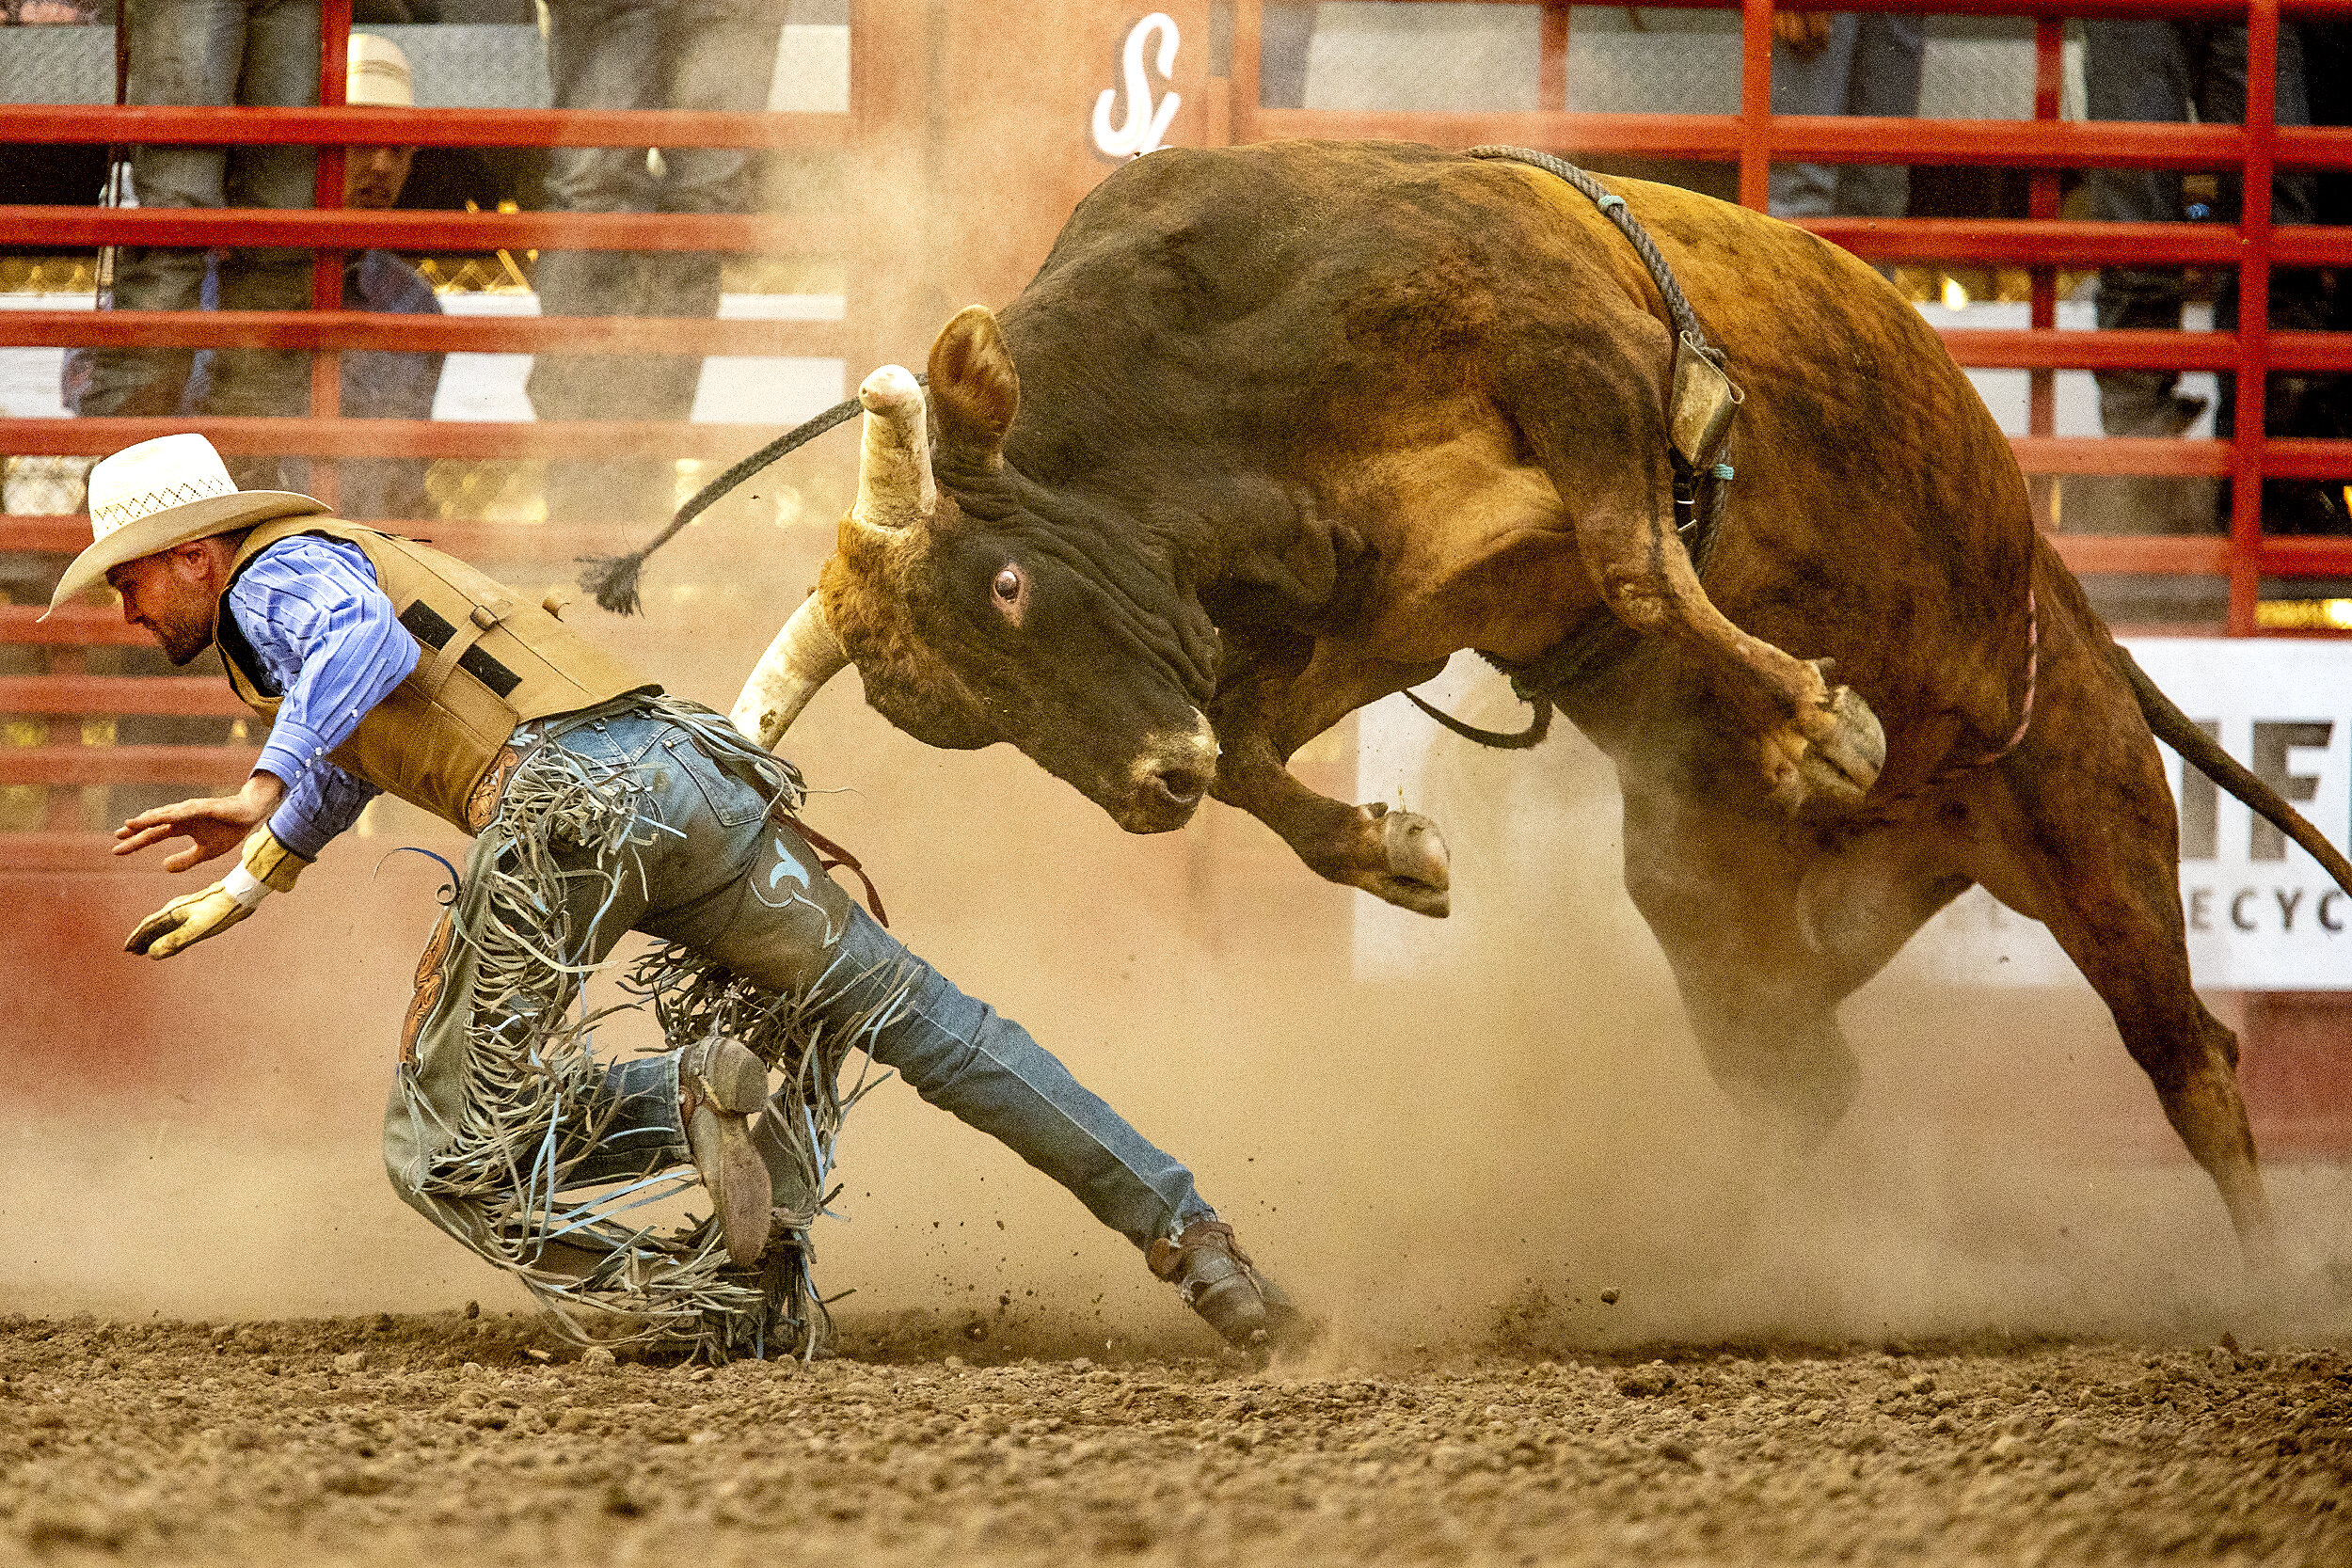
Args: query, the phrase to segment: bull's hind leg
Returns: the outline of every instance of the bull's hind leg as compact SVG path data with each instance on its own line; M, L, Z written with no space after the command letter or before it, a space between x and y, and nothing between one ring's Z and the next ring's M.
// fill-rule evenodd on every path
M1629 782L1626 804L1626 880L1629 891L1669 958L1705 1061L1716 1081L1743 1109L1777 1126L1800 1150L1819 1142L1843 1114L1858 1087L1859 1068L1835 1014L1839 1002L1882 968L1926 920L1968 885L1930 841L1892 828L1840 852L1822 849L1805 833L1766 817L1665 790L1639 791Z
M2218 1188L2250 1267L2272 1274L2278 1262L2275 1228L2235 1072L2238 1052L2234 1034L2212 1017L2193 991L2178 885L2177 822L2161 759L2133 700L2099 646L2045 669L2042 704L2026 744L2000 766L1998 789L1986 792L1989 808L2010 817L1980 836L2000 857L1979 867L1980 879L2013 909L2042 921L2108 1007L2126 1049L2151 1079L2168 1120Z

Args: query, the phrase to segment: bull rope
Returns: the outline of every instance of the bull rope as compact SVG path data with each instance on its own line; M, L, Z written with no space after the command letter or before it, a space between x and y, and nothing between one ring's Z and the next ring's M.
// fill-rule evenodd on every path
M1409 702L1441 726L1478 744L1495 749L1522 749L1537 745L1547 736L1556 691L1569 689L1595 668L1630 648L1639 638L1613 617L1604 615L1586 629L1528 662L1518 663L1482 653L1490 664L1509 676L1513 694L1533 709L1528 728L1517 733L1484 730L1445 714L1409 689L1404 692ZM1541 150L1504 145L1483 145L1468 150L1467 157L1524 163L1553 175L1590 199L1632 245L1663 302L1677 341L1723 369L1724 351L1709 346L1695 314L1661 253L1623 199L1585 170ZM1695 466L1668 441L1677 534L1691 556L1694 572L1703 573L1713 553L1735 469L1727 461Z
M2018 721L2009 736L1994 749L1963 768L1983 767L2002 760L2021 744L2030 725L2035 709L2038 687L2039 634L2038 604L2034 588L2029 581L2026 598L2028 623L2024 689ZM1961 770L1953 768L1945 772Z
M1510 678L1513 693L1535 710L1527 730L1514 734L1482 730L1446 715L1408 689L1404 693L1414 705L1452 732L1494 749L1518 749L1540 743L1548 730L1553 692L1569 689L1599 663L1635 641L1633 634L1612 617L1523 665L1483 655ZM1723 368L1723 352L1708 346L1696 317L1661 252L1620 196L1609 191L1591 173L1540 150L1502 145L1484 145L1468 150L1467 157L1520 162L1546 170L1586 196L1632 245L1663 301L1677 338ZM1693 570L1703 575L1715 546L1734 469L1728 463L1713 463L1702 476L1669 442L1677 531L1692 557ZM1947 766L1895 800L1904 800L1954 775L2002 761L2023 742L2034 715L2038 685L2039 623L2035 592L2029 581L2026 594L2027 630L2024 691L2017 723L2004 741L1975 758Z
M1973 757L1947 762L1915 783L1878 798L1866 800L1863 814L1836 824L1835 832L1847 836L1884 820L1895 811L1957 777L1996 764L2010 755L2025 739L2035 713L2038 689L2039 648L2038 598L2030 582L2026 594L2027 629L2023 694L2016 724L2003 741Z

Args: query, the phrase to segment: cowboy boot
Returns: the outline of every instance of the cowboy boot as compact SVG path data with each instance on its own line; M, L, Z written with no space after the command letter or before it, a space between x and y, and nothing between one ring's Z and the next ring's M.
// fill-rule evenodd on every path
M1235 1240L1232 1227L1216 1219L1193 1221L1177 1238L1154 1240L1147 1257L1154 1275L1176 1285L1182 1299L1229 1342L1240 1349L1271 1353L1300 1350L1315 1337L1315 1327L1283 1290L1260 1272Z
M765 1109L768 1096L767 1069L758 1057L740 1042L720 1035L680 1050L678 1065L682 1121L692 1160L712 1202L715 1218L732 1263L748 1269L757 1260L768 1240L772 1193L770 1173L753 1140L752 1120Z

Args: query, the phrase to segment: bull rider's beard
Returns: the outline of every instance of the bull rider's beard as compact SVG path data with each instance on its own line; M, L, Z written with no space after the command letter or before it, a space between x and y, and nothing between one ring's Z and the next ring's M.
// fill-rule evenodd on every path
M151 618L150 629L156 638L165 656L174 667L184 667L200 656L214 641L215 607L207 606L199 610L195 609Z

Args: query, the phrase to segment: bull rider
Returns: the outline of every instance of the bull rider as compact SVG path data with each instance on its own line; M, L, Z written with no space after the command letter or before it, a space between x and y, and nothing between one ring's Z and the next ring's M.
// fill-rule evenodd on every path
M442 551L336 518L302 494L239 490L204 437L179 434L130 446L95 466L87 482L94 542L70 564L51 609L104 580L176 666L216 645L237 695L273 725L254 770L236 794L181 801L133 816L117 832L117 855L187 837L162 863L174 874L236 852L227 875L140 922L125 948L159 960L229 930L295 879L378 792L389 791L476 836L458 887L420 963L385 1122L386 1165L401 1197L493 1264L513 1274L579 1338L669 1340L722 1355L814 1350L824 1314L806 1275L807 1230L822 1205L850 1052L897 1070L930 1102L999 1139L1146 1252L1152 1269L1232 1343L1278 1349L1305 1336L1306 1321L1219 1223L1183 1164L1157 1148L1015 1023L961 992L892 937L836 884L796 812L801 777L707 708L669 696L532 603ZM671 1050L624 1060L598 1059L585 1021L566 1016L580 984L631 928L667 944L638 964L630 984L653 1001ZM661 1236L625 1212L700 1180L712 1217Z

